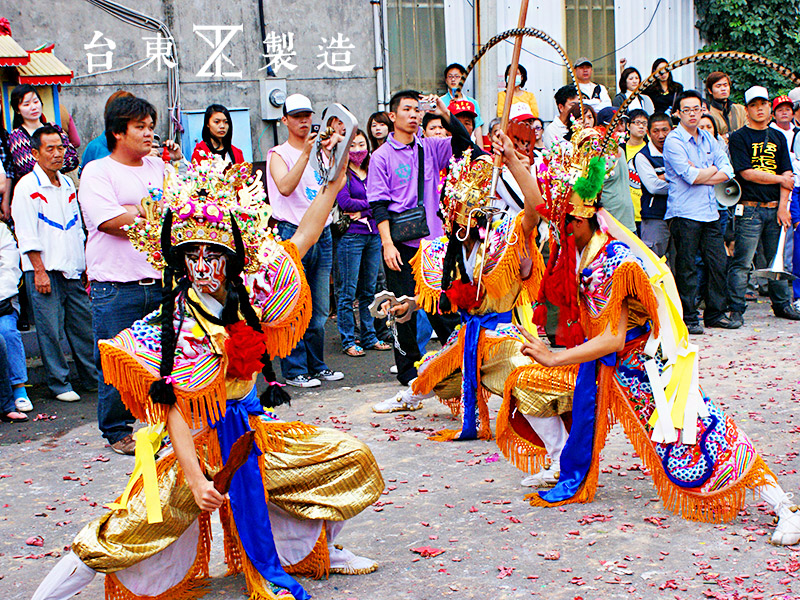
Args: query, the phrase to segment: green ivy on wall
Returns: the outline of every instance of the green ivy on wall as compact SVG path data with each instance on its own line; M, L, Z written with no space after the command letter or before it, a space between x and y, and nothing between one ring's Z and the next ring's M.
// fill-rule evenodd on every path
M700 52L730 50L758 54L790 68L796 72L800 70L800 0L694 0L698 17L697 26L701 38L707 42ZM720 70L729 74L733 84L732 98L741 103L745 90L754 85L763 85L769 90L771 97L786 92L794 87L792 83L769 68L746 61L720 60L699 62L697 68L699 81L703 81L710 72Z

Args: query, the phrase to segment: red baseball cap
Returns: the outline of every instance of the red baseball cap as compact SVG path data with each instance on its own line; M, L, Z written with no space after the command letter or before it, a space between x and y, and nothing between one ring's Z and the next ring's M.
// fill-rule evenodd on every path
M449 104L448 109L452 115L465 114L470 114L474 117L477 117L477 113L474 106L473 102L466 100L462 99L460 100L454 100Z
M794 104L791 98L785 95L777 96L773 101L772 107L773 111L781 104L789 104L791 107Z

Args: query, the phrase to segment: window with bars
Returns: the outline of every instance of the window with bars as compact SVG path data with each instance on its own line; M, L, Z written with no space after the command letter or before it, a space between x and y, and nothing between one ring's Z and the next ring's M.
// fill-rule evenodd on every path
M612 99L617 89L616 72L614 0L565 0L566 50L573 62L584 55L593 62L593 80L607 87Z
M444 0L384 0L388 53L389 86L391 95L403 89L414 89L424 93L444 93L443 69L446 65Z

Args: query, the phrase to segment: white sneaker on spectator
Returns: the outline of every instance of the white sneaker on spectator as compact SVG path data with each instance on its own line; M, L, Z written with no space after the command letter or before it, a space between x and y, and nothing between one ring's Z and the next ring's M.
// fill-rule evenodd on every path
M23 397L15 399L15 406L18 411L23 412L29 412L33 411L33 407L32 403L28 397Z
M314 374L314 377L321 380L330 381L336 381L344 379L344 373L337 371L333 371L329 369L326 369Z
M397 365L392 365L389 370L391 374L395 374L395 376L398 372L398 368Z
M291 378L286 378L286 384L295 387L306 388L317 387L321 385L321 380L314 378L310 378L305 375L298 375L297 377Z
M793 302L792 305L796 311L800 312L800 298L799 298Z
M63 402L75 402L80 400L80 397L75 391L72 390L56 395L56 399Z
M424 399L434 396L433 392L425 394L413 394L412 389L413 379L406 388L396 394L396 395L373 406L373 411L377 413L387 413L403 411L415 411L422 408Z
M368 558L358 556L338 545L329 545L330 573L334 574L353 575L359 575L371 573L378 568L377 562Z

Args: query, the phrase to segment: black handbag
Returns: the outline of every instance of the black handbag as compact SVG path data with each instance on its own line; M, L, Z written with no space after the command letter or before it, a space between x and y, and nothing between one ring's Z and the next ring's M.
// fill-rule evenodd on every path
M341 209L337 202L335 202L331 213L332 216L331 229L332 234L337 237L342 237L348 230L352 222L351 217L343 211Z
M424 186L424 156L423 147L420 143L418 155L418 193L417 206L400 213L390 213L390 233L393 242L405 242L427 238L430 234L425 209L423 204L424 198L423 190Z

